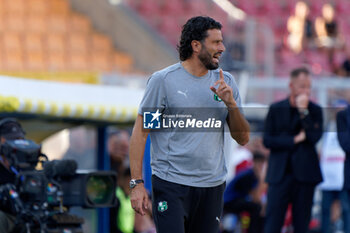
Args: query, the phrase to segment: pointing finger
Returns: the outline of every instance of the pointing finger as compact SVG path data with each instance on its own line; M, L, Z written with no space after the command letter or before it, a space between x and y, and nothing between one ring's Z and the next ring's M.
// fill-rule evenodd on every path
M224 77L222 69L220 69L219 72L220 76L220 80L224 81Z

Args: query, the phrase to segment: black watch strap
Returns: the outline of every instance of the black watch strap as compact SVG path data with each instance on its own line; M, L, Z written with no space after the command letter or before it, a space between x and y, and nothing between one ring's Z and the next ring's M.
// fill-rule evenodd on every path
M135 186L136 187L137 184L144 183L144 180L142 179L131 179L129 185L132 190Z

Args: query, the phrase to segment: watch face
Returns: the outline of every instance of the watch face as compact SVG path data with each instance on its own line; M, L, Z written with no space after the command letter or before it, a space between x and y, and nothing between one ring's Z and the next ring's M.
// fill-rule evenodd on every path
M131 180L129 184L129 185L131 189L135 187L136 186L136 182L133 180Z

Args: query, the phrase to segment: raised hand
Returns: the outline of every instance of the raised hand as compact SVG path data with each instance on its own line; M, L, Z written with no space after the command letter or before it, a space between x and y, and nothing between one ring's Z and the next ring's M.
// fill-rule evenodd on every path
M220 79L213 84L215 85L210 87L210 88L226 105L227 106L236 106L236 102L233 97L233 91L231 87L225 82L223 72L221 68L220 71ZM214 86L215 86L218 85L220 86L216 89Z

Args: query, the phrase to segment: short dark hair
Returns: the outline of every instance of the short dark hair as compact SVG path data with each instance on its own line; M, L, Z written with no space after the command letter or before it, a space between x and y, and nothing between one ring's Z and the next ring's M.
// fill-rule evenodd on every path
M292 79L297 78L300 74L304 73L306 75L310 75L310 71L305 67L300 67L293 69L290 73L290 78Z
M181 61L184 61L190 57L191 57L193 52L191 44L192 41L195 40L202 42L203 42L208 35L207 30L213 29L217 29L221 30L222 26L220 23L209 17L203 16L197 16L188 20L182 29L180 41L178 46L179 56Z

